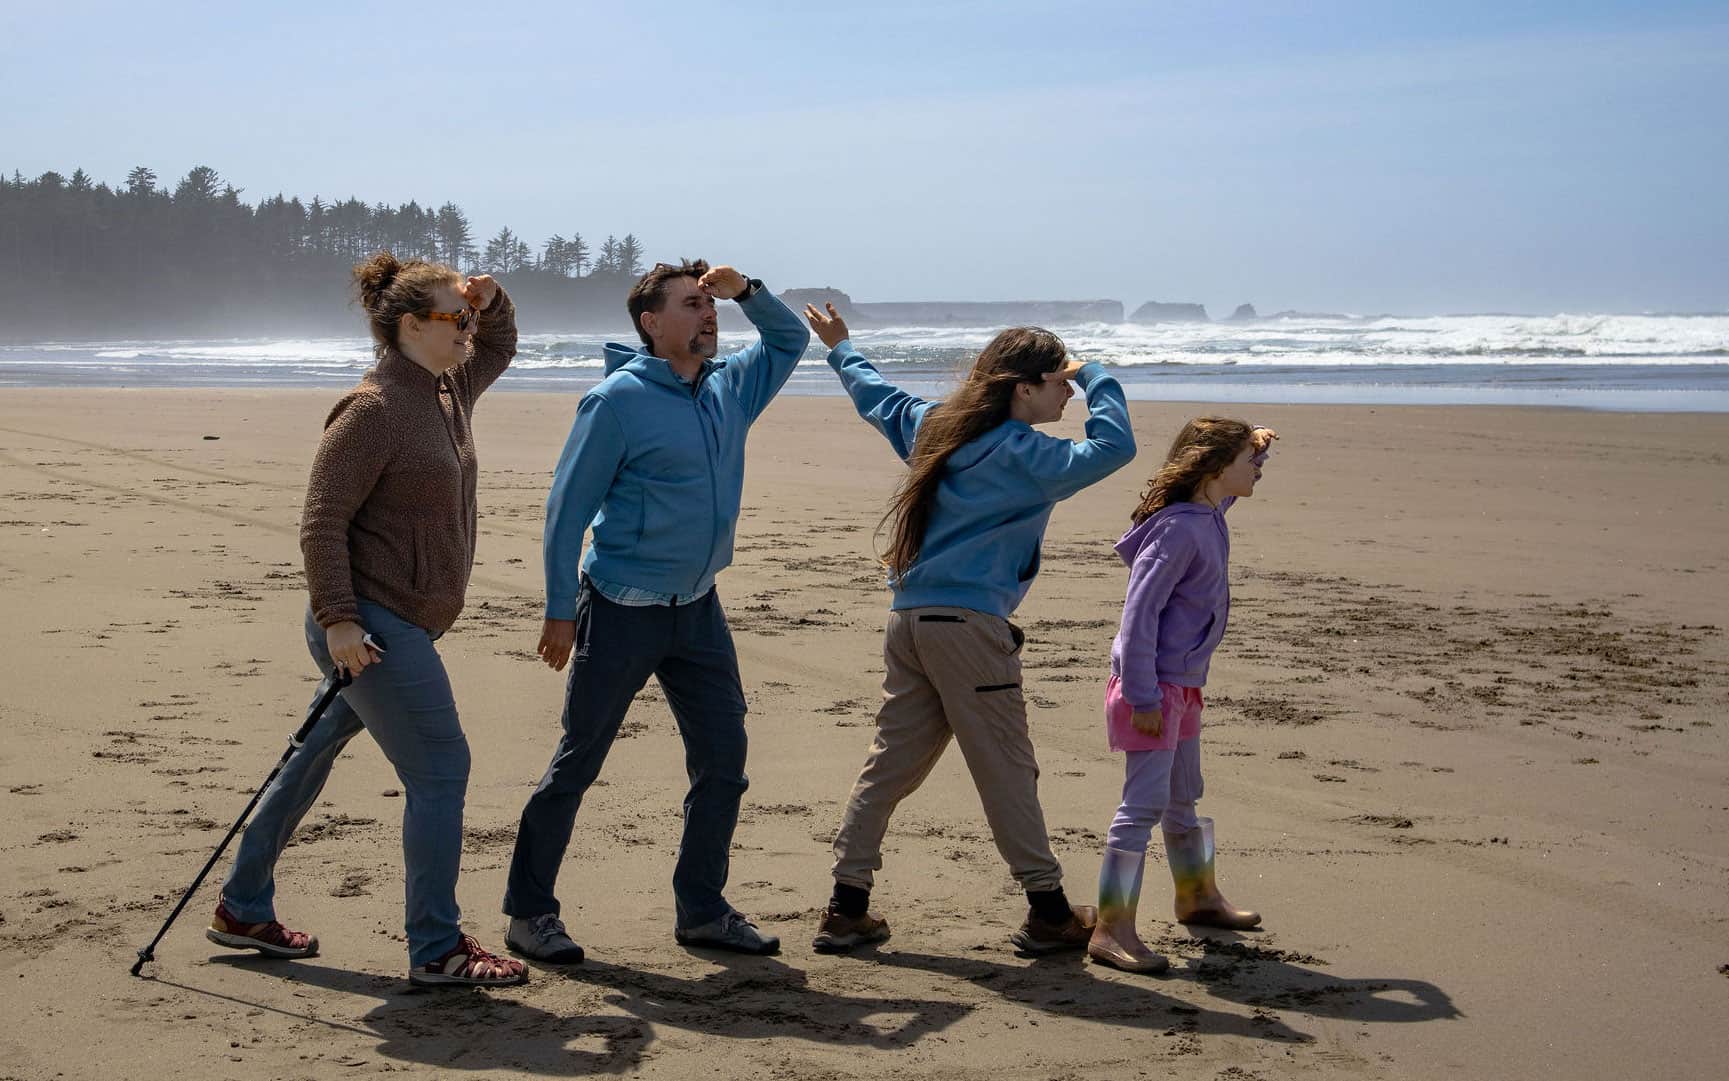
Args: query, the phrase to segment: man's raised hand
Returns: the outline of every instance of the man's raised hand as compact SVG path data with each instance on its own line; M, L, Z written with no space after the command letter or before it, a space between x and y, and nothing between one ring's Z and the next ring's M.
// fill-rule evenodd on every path
M717 266L708 271L698 280L698 286L701 291L719 300L726 300L736 298L748 288L748 279L731 266Z

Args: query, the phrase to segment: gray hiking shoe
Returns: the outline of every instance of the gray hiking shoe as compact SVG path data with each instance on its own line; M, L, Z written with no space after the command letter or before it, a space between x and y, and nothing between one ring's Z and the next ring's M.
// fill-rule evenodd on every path
M540 961L557 964L572 964L581 962L585 956L583 948L569 937L565 927L557 914L549 913L529 918L512 918L505 939L506 946L514 953Z
M777 953L780 947L779 937L762 934L754 923L734 909L713 922L693 928L675 928L675 939L680 945L720 949L744 954L769 955Z

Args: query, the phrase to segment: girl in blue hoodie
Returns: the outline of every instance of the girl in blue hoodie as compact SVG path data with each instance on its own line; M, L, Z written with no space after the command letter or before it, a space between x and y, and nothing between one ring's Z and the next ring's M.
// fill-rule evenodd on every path
M1038 770L1027 725L1019 664L1024 634L1009 621L1039 569L1041 540L1055 503L1104 478L1133 458L1134 446L1121 386L1098 365L1070 362L1061 339L1035 326L1004 330L981 352L964 382L945 401L932 403L889 384L849 342L845 325L831 304L826 317L807 305L806 314L861 417L881 432L909 467L885 517L891 532L886 561L894 596L884 646L886 673L874 744L849 798L834 845L834 893L813 944L820 951L841 951L888 937L887 922L867 910L888 821L899 802L920 786L952 739L959 744L980 795L996 846L1030 900L1028 918L1010 939L1028 953L1085 946L1097 916L1091 906L1070 906L1061 885L1062 869L1052 853L1037 793ZM1058 420L1074 392L1071 381L1085 390L1089 412L1084 441L1045 436L1032 426Z
M1229 610L1227 510L1237 498L1251 496L1275 432L1236 420L1205 416L1185 424L1132 516L1133 526L1115 547L1131 570L1120 630L1114 642L1105 706L1109 745L1128 756L1122 802L1109 831L1100 880L1099 918L1087 949L1093 960L1133 972L1162 972L1169 963L1139 940L1135 923L1145 857L1153 826L1162 823L1167 857L1175 884L1175 914L1179 922L1246 930L1260 924L1259 914L1230 906L1214 881L1212 820L1195 815L1203 789L1199 753L1202 695L1211 656L1225 633Z

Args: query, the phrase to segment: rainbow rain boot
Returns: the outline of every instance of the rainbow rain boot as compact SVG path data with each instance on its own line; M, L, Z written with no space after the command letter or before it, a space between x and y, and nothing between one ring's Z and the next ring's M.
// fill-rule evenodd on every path
M1145 863L1145 854L1106 847L1100 875L1098 921L1087 947L1087 954L1093 961L1129 972L1153 974L1165 972L1170 965L1165 957L1151 950L1140 940L1136 928L1136 916Z
M1213 819L1202 817L1195 828L1179 833L1164 832L1165 848L1175 887L1174 913L1177 921L1184 924L1208 926L1234 930L1247 930L1257 927L1262 919L1255 911L1234 908L1221 894L1215 882Z

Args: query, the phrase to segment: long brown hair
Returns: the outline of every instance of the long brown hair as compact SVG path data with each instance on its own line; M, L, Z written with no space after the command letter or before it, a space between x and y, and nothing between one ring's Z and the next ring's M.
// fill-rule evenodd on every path
M1066 361L1066 349L1059 337L1040 327L1018 327L1001 331L980 353L963 383L951 396L930 409L920 425L907 471L892 497L883 521L889 525L890 541L884 560L893 578L903 576L918 559L945 464L954 451L1007 420L1015 388L1024 383L1042 381L1045 373L1059 370Z
M384 349L398 347L401 318L405 315L423 317L435 307L434 291L441 285L461 286L463 279L456 270L446 265L415 259L400 262L390 251L380 251L354 267L351 273L358 297L367 315L377 354L382 357Z
M1147 488L1130 519L1137 525L1170 504L1191 500L1200 484L1209 477L1222 471L1232 463L1250 441L1253 428L1245 422L1229 418L1206 416L1190 420L1177 435L1162 466L1151 478Z

